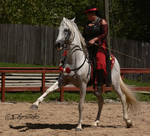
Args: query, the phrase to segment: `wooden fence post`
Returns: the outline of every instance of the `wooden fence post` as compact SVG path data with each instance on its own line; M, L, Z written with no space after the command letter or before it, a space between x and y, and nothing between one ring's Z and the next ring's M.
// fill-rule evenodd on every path
M2 73L1 78L1 92L2 90L1 95L1 101L4 102L5 102L5 73Z
M64 100L64 87L61 87L60 90L60 101L63 102Z
M42 72L42 90L41 90L43 94L45 91L45 72L46 71Z

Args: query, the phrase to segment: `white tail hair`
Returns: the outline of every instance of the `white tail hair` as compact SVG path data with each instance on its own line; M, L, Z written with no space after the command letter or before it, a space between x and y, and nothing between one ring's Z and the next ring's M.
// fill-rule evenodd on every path
M120 78L120 86L122 91L125 95L126 97L126 101L128 105L128 108L133 109L134 109L134 110L138 108L138 100L137 102L136 98L129 88L128 89L127 84L126 86L121 77Z

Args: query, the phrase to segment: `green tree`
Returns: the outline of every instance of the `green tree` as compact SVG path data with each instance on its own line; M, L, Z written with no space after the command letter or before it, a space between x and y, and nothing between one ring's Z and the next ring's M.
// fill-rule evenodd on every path
M112 36L120 37L124 37L128 39L132 39L144 41L150 41L149 36L150 38L150 16L147 14L149 13L150 1L146 0L145 1L135 0L111 0L110 14L111 30L112 30L111 33Z
M0 23L3 24L22 24L41 25L58 26L63 17L72 18L76 17L76 22L82 31L82 27L86 21L84 13L85 8L90 5L94 5L99 8L101 13L102 17L104 17L104 3L103 5L104 0L92 0L94 1L88 0L1 0L0 7ZM124 37L128 39L133 39L138 40L149 41L150 43L150 18L149 13L150 1L148 0L140 1L142 0L109 0L110 4L110 27L112 38L113 36L120 37Z
M2 1L0 5L0 23L4 23L21 24L43 25L45 25L58 26L60 22L64 16L68 18L72 18L76 17L78 23L81 24L85 21L85 16L84 18L83 12L87 6L96 4L96 6L99 6L99 2L87 0L62 0L0 0Z

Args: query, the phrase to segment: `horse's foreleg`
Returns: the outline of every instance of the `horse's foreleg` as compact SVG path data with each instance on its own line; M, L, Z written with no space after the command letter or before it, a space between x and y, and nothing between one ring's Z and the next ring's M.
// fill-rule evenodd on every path
M79 117L78 124L76 130L78 131L82 130L82 116L83 106L85 98L86 92L86 84L83 84L81 89L80 96L80 101L78 106L79 112Z
M52 85L52 86L47 89L45 93L42 93L44 94L40 96L36 101L36 103L35 101L31 107L33 109L37 109L40 102L42 102L44 99L49 93L54 91L59 88L58 84L58 80L57 82Z

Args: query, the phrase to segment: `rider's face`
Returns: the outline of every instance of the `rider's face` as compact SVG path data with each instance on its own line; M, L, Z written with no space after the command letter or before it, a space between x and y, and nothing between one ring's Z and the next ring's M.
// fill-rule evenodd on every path
M96 13L87 13L87 18L89 21L93 21L94 20L96 15L94 14Z

